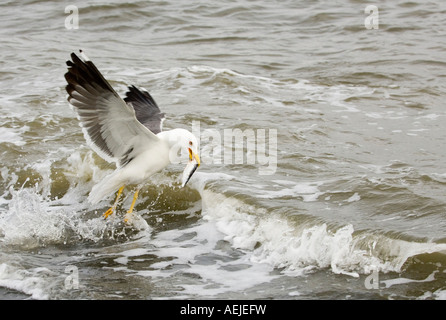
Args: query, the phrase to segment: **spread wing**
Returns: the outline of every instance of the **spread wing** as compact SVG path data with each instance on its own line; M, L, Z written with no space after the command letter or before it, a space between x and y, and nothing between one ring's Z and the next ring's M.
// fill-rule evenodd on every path
M138 120L135 113L138 108L132 107L119 96L91 61L81 51L80 58L75 54L71 54L72 61L67 61L68 71L64 76L68 84L66 88L69 95L68 100L77 113L85 137L90 146L107 161L115 161L118 166L126 165L137 154L149 148L154 143L160 139ZM131 105L138 105L140 100L131 99Z
M157 134L162 131L162 124L165 118L164 113L161 113L159 107L151 96L147 91L138 89L134 86L130 86L128 91L124 100L128 104L132 106L135 111L136 117L138 120L140 122L155 134Z

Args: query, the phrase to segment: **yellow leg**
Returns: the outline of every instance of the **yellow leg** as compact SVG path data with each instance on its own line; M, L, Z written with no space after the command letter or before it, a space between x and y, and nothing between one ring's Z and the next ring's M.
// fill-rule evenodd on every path
M125 216L124 222L127 223L128 223L131 218L132 213L139 193L139 189L138 188L135 192L132 203L130 207Z
M119 199L125 187L125 185L123 185L118 191L116 199L112 207L110 208L103 214L104 218L108 218L113 212L116 208L119 201Z

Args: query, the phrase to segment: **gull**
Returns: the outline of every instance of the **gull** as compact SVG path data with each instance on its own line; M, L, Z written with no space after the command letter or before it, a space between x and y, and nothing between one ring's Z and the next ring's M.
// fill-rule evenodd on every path
M68 100L76 113L85 138L89 146L100 156L105 160L116 164L116 170L107 176L93 187L88 197L88 201L93 204L97 203L110 194L117 191L116 199L113 204L103 215L105 219L115 212L121 196L126 185L131 184L137 185L131 205L125 216L124 222L129 222L142 184L151 176L169 165L179 161L179 154L188 154L189 160L183 172L182 181L182 188L186 185L200 164L197 138L187 130L179 128L163 131L162 124L165 118L152 96L145 90L130 85L124 99L120 97L84 52L80 50L79 56L73 53L67 62L68 70L65 76L67 83Z

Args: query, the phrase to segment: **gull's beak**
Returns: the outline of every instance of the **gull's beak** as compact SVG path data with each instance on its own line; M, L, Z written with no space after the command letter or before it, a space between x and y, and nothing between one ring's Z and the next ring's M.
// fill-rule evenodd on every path
M196 160L197 166L200 166L200 160L199 156L192 151L191 148L188 148L189 154L189 158L191 162L194 158Z
M190 179L196 170L200 165L200 159L198 155L199 154L194 153L190 148L188 148L189 154L189 158L190 160L186 166L183 172L182 183L182 187L184 187Z

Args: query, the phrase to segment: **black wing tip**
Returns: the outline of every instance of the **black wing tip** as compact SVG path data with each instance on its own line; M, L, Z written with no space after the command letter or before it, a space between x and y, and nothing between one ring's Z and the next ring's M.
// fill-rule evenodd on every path
M135 86L136 85L131 85L129 86L128 87L128 92L126 92L126 96L130 95L131 94L138 94L143 92L143 90L142 89Z
M151 103L150 104L157 108L159 108L158 107L155 101L148 91L142 88L139 88L134 85L130 85L132 86L128 86L128 92L127 90L125 99L127 99L126 102L130 101L136 98L137 99L143 101L147 100Z
M92 61L87 57L82 49L79 49L80 54L78 55L74 52L71 53L71 60L66 61L67 67L68 65L68 70L65 75L66 81L74 86L81 85L85 90L86 86L90 86L94 84L100 87L104 90L108 91L116 95L117 94Z
M74 52L73 51L70 55L71 60L67 60L66 63L67 66L72 68L81 65L86 65L86 61L92 61L87 58L89 57L86 57L82 49L79 49L79 51L80 55L78 55Z
M157 104L153 98L147 90L146 90L133 85L129 86L125 96L124 101L132 106L135 112L137 120L152 132L156 134L162 131L162 127L161 123L164 118L164 113L161 113L159 108Z

